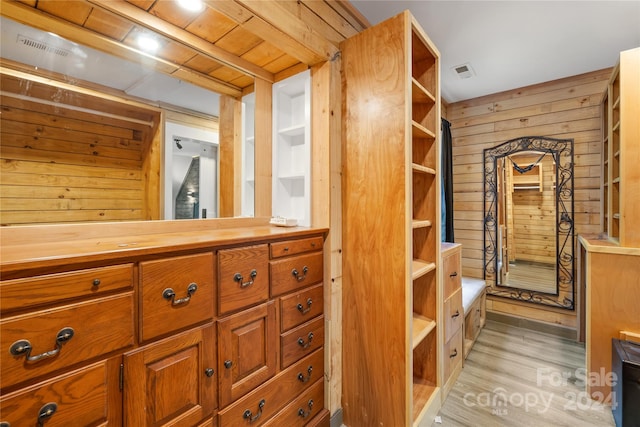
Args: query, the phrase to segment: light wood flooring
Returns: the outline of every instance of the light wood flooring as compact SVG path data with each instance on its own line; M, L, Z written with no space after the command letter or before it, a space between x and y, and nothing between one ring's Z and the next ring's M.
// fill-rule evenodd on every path
M509 263L509 272L507 282L507 286L524 289L555 294L557 290L556 283L556 278L555 265L551 264L546 264L519 260L514 263Z
M595 402L587 397L582 381L584 377L585 355L584 346L574 341L489 320L467 358L462 372L440 411L441 423L433 423L432 427L488 427L499 426L565 427L615 426L610 407Z

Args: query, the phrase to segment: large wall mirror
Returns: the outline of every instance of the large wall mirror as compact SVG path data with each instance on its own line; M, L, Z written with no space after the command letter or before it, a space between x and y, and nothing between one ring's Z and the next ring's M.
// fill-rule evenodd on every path
M254 215L254 155L255 91L253 75L217 62L211 53L153 32L149 28L83 1L66 2L79 10L65 11L64 2L40 2L41 9L59 15L80 13L80 8L89 8L82 28L65 24L43 12L36 12L33 27L27 20L30 7L17 3L3 5L1 21L2 133L2 225L14 225L69 222L201 218ZM173 2L159 2L149 14L151 21L161 14L185 22L210 19L215 12L206 9L194 18L178 12ZM236 24L217 13L215 21L225 29L218 34L221 44ZM138 46L138 36L155 39L159 44L155 53ZM259 74L259 67L238 56L237 62ZM142 17L142 11L126 4L115 7L127 7ZM244 34L235 33L226 43L242 38ZM109 38L119 32L121 41L115 42ZM197 42L195 36L184 31L185 36ZM223 51L210 44L213 52Z
M511 140L484 151L484 277L487 283L487 294L528 302L574 310L574 275L573 140L542 137L524 137Z

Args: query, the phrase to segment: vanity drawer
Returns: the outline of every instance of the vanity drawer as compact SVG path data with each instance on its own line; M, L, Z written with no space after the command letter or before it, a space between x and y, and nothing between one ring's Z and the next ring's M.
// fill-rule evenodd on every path
M445 300L443 313L444 319L444 339L446 343L461 327L464 321L464 316L462 302L462 289L459 289Z
M269 295L268 244L222 250L218 252L219 276L219 315L230 313L246 307L258 304L267 300Z
M273 297L287 293L322 281L323 275L323 252L317 252L310 254L287 258L270 262L271 288L271 296Z
M111 352L134 344L134 316L133 292L125 294L69 305L4 319L0 323L0 353L2 389ZM31 352L25 351L27 345L31 348ZM16 355L11 354L12 347ZM27 362L27 356L33 360Z
M281 328L282 333L309 320L323 313L323 285L320 284L280 298Z
M460 329L451 339L444 344L443 357L443 376L445 383L456 368L458 364L462 362L463 354L463 339L462 330Z
M152 339L189 326L211 319L215 314L213 301L215 301L214 262L213 254L209 252L199 254L159 259L140 263L141 305L141 341L148 341Z
M46 427L61 426L116 425L120 423L117 407L109 407L108 403L118 394L119 359L110 361L103 361L63 375L7 395L2 396L0 403L0 421L7 423L12 426L36 426L40 420ZM52 413L48 416L38 416L48 410Z
M324 345L324 315L320 317L303 324L292 330L281 335L281 368L285 368L320 347Z
M445 299L461 288L461 281L462 277L461 266L461 254L459 248L455 248L447 251L447 255L443 257L443 271L444 293L444 297Z
M307 252L320 250L323 246L323 240L322 236L318 236L309 238L272 243L270 246L271 252L271 257L274 258L293 255Z
M133 282L133 264L119 265L90 269L4 281L0 282L0 308L3 313L20 309L35 307L81 297L95 296L109 292L120 290L131 289Z
M275 416L267 421L264 425L276 427L282 426L293 427L301 427L305 425L322 410L324 409L324 380L318 380L308 389L288 405Z
M250 423L244 414L250 412L252 417L256 417L259 412L261 416L250 424L259 425L275 414L288 403L315 382L324 382L324 354L322 348L286 369L270 380L219 412L219 425L227 427L239 426L243 427ZM264 402L260 408L262 400Z

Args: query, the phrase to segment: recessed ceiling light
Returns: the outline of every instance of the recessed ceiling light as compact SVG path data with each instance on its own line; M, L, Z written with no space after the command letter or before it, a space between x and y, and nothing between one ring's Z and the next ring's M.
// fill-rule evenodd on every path
M159 47L159 43L156 39L151 36L147 34L140 34L137 38L137 44L143 51L148 52L153 52L157 51Z
M186 10L193 12L199 12L203 10L204 9L204 5L202 1L200 0L178 0L178 4L183 8Z

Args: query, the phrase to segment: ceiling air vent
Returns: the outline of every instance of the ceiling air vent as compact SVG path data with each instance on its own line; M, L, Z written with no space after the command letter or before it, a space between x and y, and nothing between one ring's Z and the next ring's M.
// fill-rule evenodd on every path
M465 63L454 67L452 69L457 76L461 79L467 79L473 77L475 74L470 64L469 63Z
M22 35L18 35L17 39L17 43L27 47L39 50L45 52L54 54L62 57L66 57L72 53L69 50L51 45L44 42L26 37Z

